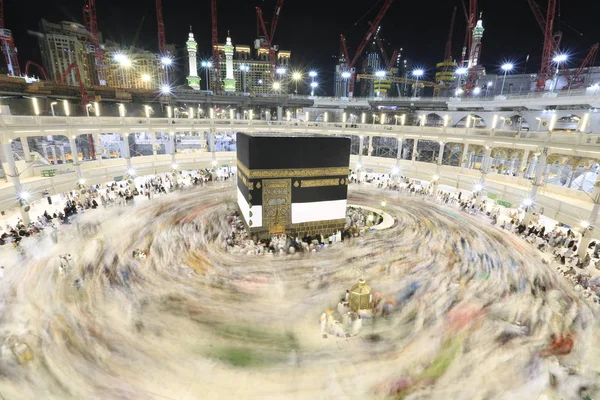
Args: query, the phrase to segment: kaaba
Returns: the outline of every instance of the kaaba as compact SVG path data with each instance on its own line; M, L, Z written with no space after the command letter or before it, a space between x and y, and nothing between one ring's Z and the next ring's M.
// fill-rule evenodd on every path
M299 236L321 234L330 234L344 228L346 212L351 140L349 138L309 134L237 133L237 190L239 208L249 231L259 237L284 233Z

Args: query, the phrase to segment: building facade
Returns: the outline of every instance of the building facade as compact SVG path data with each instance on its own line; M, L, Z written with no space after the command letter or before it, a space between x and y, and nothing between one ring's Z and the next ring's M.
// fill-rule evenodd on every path
M126 51L122 51L116 43L108 41L106 44L105 66L107 85L111 87L139 89L158 90L161 84L168 81L166 67L161 64L160 57L155 53L137 48L131 48Z
M60 81L62 76L70 65L74 63L77 65L80 72L82 83L87 86L93 86L96 74L94 53L89 47L89 36L88 32L84 26L74 22L62 21L59 23L52 23L42 19L39 26L40 31L33 34L37 36L42 59L43 66L51 80ZM70 85L74 85L78 84L75 73L72 70L66 78L66 83Z
M276 55L277 59L277 67L282 67L287 71L283 74L275 74L274 78L271 78L271 70L269 62L269 50L263 47L260 47L252 49L250 45L234 45L232 64L235 87L235 92L242 93L247 93L254 95L280 93L288 93L288 90L291 86L291 77L290 64L291 52L287 50L278 50ZM226 44L219 44L218 48L220 55L220 75L221 87L224 87L223 82L227 78L226 57ZM210 84L211 90L216 90L215 82L211 81ZM273 82L279 82L279 89L274 89Z

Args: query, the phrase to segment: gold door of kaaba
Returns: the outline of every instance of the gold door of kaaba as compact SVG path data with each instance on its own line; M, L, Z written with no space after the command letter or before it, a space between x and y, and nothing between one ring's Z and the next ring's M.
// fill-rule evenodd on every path
M291 179L262 179L262 185L263 187L262 192L263 200L262 204L263 210L263 226L268 228L270 233L284 233L287 226L291 226Z

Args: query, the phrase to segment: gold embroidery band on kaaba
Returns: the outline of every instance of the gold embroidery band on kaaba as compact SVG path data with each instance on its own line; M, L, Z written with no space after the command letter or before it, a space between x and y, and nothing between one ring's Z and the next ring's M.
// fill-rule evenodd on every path
M250 190L253 190L254 183L253 182L249 182L244 175L245 174L239 174L239 176L244 185Z
M333 179L328 179L306 180L301 180L301 187L304 188L314 187L333 186L338 186L340 185L340 181L337 177Z
M347 176L349 173L349 167L343 167L313 168L287 169L272 169L250 170L238 160L237 165L238 169L250 179L277 178L313 177L330 176Z

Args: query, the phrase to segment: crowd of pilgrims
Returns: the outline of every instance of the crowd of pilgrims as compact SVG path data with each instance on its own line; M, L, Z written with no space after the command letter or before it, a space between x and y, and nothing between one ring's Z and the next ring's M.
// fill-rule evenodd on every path
M596 303L600 303L600 274L592 274L590 269L600 270L600 241L592 241L589 245L585 255L581 259L578 255L578 244L582 235L559 223L551 230L547 230L545 225L540 223L540 217L539 213L534 213L529 223L525 224L519 212L513 211L506 216L502 216L500 207L495 205L490 208L487 200L478 201L472 194L446 192L440 189L434 196L432 184L422 185L420 181L416 181L406 177L394 179L389 175L367 175L360 182L376 185L380 188L395 191L404 192L409 195L418 195L428 197L440 203L453 206L472 215L479 215L489 218L491 224L496 225L501 220L500 228L517 235L535 247L546 257L542 257L543 262L554 265L558 273L570 281L573 285L575 290L581 293L584 297L592 299ZM357 177L351 177L351 182L358 182Z
M267 238L259 239L250 235L247 231L242 218L236 210L228 210L226 217L228 228L228 234L223 235L222 242L225 250L232 253L242 253L250 255L281 254L292 254L300 252L317 252L350 238L365 235L371 227L381 222L382 216L361 208L348 207L346 213L346 223L344 229L330 232L325 232L313 235L305 235L301 237L283 234L274 234Z
M165 195L181 186L204 186L213 179L211 175L199 171L175 180L171 174L164 174L149 178L137 186L127 182L113 182L102 187L102 185L91 186L82 192L77 190L62 194L64 198L64 207L60 208L46 209L43 214L32 220L27 227L20 218L15 225L0 226L0 246L7 245L13 246L20 253L24 252L20 246L22 239L29 237L41 237L47 233L56 243L57 239L57 229L62 225L71 223L74 217L81 213L101 207L106 208L131 204L135 196L144 196L151 200L158 195ZM232 175L232 173L218 179L228 180ZM52 206L51 200L48 196L48 207Z

